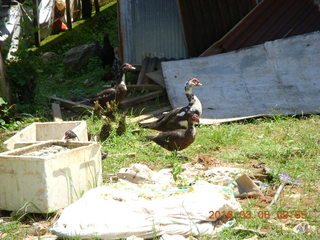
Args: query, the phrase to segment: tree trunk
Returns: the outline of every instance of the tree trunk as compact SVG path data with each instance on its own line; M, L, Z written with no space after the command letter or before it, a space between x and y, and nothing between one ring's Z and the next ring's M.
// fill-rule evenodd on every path
M91 0L82 0L82 15L83 19L87 19L91 17L92 9Z
M11 96L9 83L5 78L5 71L4 64L1 53L0 51L0 97L3 97L10 105L11 103Z

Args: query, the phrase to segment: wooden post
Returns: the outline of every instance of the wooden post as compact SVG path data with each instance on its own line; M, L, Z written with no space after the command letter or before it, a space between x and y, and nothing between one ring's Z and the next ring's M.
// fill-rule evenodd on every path
M100 11L99 0L94 0L95 9L96 13L99 13Z
M53 103L51 104L52 108L53 117L55 122L62 122L63 120L62 121L62 116L61 112L60 105L55 103Z
M38 11L39 1L37 0L33 0L33 25L35 29L34 34L35 40L35 44L38 48L40 45L40 34L39 17Z
M66 0L66 10L67 22L67 26L69 30L72 30L72 22L71 18L70 5L70 0Z

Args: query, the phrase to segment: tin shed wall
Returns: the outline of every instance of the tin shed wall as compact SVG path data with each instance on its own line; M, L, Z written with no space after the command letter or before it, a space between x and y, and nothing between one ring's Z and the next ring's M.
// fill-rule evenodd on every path
M182 23L180 19L178 5L176 0L119 0L118 2L120 39L123 52L123 60L132 64L141 64L144 57L175 58L183 58L187 57L187 50L184 35Z

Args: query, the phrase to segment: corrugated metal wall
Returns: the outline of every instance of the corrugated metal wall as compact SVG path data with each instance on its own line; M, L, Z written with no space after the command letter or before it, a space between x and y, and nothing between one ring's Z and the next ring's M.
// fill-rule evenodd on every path
M227 34L220 40L215 43L200 56L212 55L221 52L226 52L263 43L267 41L288 37L320 30L320 15L319 6L314 4L314 0L264 0L251 12L243 19Z
M171 58L183 58L187 57L187 51L182 24L179 14L178 3L174 0L118 0L119 14L119 28L123 53L123 61L135 64L141 64L144 57L148 56L153 58L153 56Z
M256 4L256 0L179 0L180 10L184 26L184 30L187 43L189 56L195 57L198 56L210 46L224 35L245 16Z

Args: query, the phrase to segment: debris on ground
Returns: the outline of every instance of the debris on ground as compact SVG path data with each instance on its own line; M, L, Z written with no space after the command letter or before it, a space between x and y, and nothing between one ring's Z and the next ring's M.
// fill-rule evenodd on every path
M308 222L304 221L305 222L302 222L296 225L293 229L294 232L297 233L303 233L310 234L310 233L315 231L316 229L316 227L315 226L311 226Z
M304 233L308 235L317 230L315 226L311 226L307 221L303 221L303 220L299 222L299 219L293 220L291 220L289 219L284 222L280 222L274 219L269 219L268 222L274 225L279 226L282 230L287 231L293 231L293 232L302 234ZM297 223L298 222L300 223Z
M247 174L243 174L242 176L237 178L236 181L238 185L239 193L240 193L238 197L243 198L254 197L252 198L258 197L262 197L263 195L258 186L251 180Z
M193 186L185 188L172 187L168 185L150 184L116 183L90 190L81 199L64 209L58 221L54 224L52 229L54 233L61 237L72 237L76 236L83 238L94 236L109 239L116 239L128 237L134 235L138 237L149 238L166 234L176 234L186 236L190 235L215 234L224 227L229 225L226 219L221 216L218 218L211 218L210 211L226 212L230 211L235 213L241 211L241 206L226 187L214 185L204 181L197 181Z

